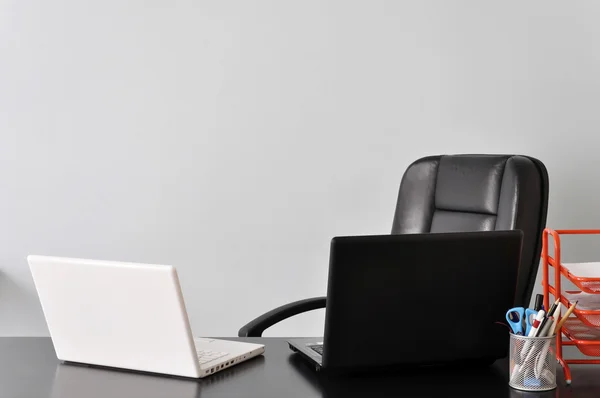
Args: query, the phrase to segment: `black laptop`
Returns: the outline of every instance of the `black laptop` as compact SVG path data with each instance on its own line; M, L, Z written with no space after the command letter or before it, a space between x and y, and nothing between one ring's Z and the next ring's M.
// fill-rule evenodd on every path
M487 232L414 234L402 235L335 237L331 243L324 338L289 339L290 348L299 353L318 369L357 371L399 366L407 367L456 364L487 365L507 355L509 343L505 314L514 304L522 241L522 231L491 231Z

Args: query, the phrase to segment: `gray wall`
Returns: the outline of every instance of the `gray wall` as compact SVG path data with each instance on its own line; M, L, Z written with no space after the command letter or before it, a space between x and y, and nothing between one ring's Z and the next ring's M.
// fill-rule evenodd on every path
M335 235L386 233L390 231L397 189L403 171L412 160L428 154L464 152L523 153L539 157L547 164L552 180L549 225L562 228L600 226L597 208L599 169L600 3L577 1L311 1L67 1L17 0L0 2L0 335L40 335L48 333L25 260L28 253L175 264L178 268L193 327L200 335L234 335L244 322L280 303L325 293L330 238ZM322 310L288 321L272 329L268 335L320 335L323 327ZM572 260L600 258L591 239L572 242L565 254Z

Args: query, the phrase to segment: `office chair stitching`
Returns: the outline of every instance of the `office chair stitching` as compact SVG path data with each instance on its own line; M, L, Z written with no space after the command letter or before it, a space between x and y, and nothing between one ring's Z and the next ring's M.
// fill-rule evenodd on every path
M501 179L500 188L498 194L496 207L497 209L496 214L496 218L494 224L494 230L496 230L500 205L500 199L502 195L504 177L505 177L507 166L506 168L508 161L513 157L511 156L504 161L503 168L503 173Z
M539 213L539 222L542 227L537 235L535 253L541 253L542 247L542 234L547 222L547 217L549 194L549 185L550 185L547 168L539 159L528 156L522 156L532 162L539 173L541 193L542 198ZM528 286L531 286L529 295L530 297L533 291L533 286L537 277L537 272L532 271L529 276Z
M443 156L443 155L437 159L436 166L436 172L434 181L433 192L433 200L431 212L431 216L429 222L429 226L427 230L427 231L431 232L432 227L433 225L433 221L435 213L438 209L436 204L436 200L437 186L440 169L441 160Z

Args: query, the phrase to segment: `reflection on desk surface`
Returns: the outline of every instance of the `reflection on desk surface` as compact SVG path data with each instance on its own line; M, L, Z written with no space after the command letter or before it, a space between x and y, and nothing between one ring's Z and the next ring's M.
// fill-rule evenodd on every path
M200 383L196 380L177 379L158 375L136 373L132 372L100 368L71 364L57 364L52 389L51 398L85 397L89 398L124 397L136 398L169 397L195 398L200 396Z
M600 367L585 365L577 366L577 384L568 386L564 383L562 372L558 371L560 381L557 389L543 392L529 392L517 390L508 386L507 374L508 364L506 360L499 361L492 366L477 369L461 367L419 368L402 371L356 376L335 376L317 372L298 354L291 354L288 358L288 362L312 388L315 395L319 394L324 398L342 397L346 398L361 397L451 397L522 398L600 398Z
M82 397L91 398L160 398L174 397L181 398L193 398L200 397L202 389L206 391L228 383L245 373L253 366L259 366L265 360L261 356L203 379L192 379L103 367L87 366L83 364L63 363L57 364L52 387L51 398L60 398Z
M506 378L498 368L494 367L476 369L460 368L436 368L399 370L355 376L349 375L333 375L314 371L300 355L291 355L288 362L311 384L316 391L321 391L322 398L345 397L367 397L376 392L376 397L396 397L400 396L415 397L500 397L504 398L510 395ZM546 398L546 395L537 394L534 396Z
M312 367L297 354L290 352L286 339L268 338L243 340L253 342L261 341L267 344L267 354L235 366L202 380L188 379L106 368L87 367L80 365L60 364L57 360L49 338L0 338L0 397L53 398L117 398L240 397L332 398L381 397L427 397L556 398L600 398L600 367L589 365L573 365L573 385L569 387L560 382L557 390L543 393L520 392L509 387L507 378L508 366L507 360L500 361L490 368L474 369L445 368L441 369L427 369L354 377L331 376L325 373L316 373ZM559 368L559 381L564 380Z

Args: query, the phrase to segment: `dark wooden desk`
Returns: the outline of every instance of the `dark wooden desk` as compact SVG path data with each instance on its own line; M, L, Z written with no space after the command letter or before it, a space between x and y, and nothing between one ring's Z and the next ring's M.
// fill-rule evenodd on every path
M600 397L600 366L576 366L573 371L573 386L566 388L563 381L557 390L545 393L526 393L513 390L507 386L507 363L503 361L496 363L493 367L467 373L462 370L428 371L410 372L400 374L363 377L331 377L313 372L298 356L290 351L284 339L267 338L261 339L240 339L250 341L259 341L266 344L266 355L198 381L120 371L61 364L57 360L49 338L0 338L0 396L4 398L16 397L31 398L43 397L64 398L123 398L262 397L425 397L554 397L595 398Z

